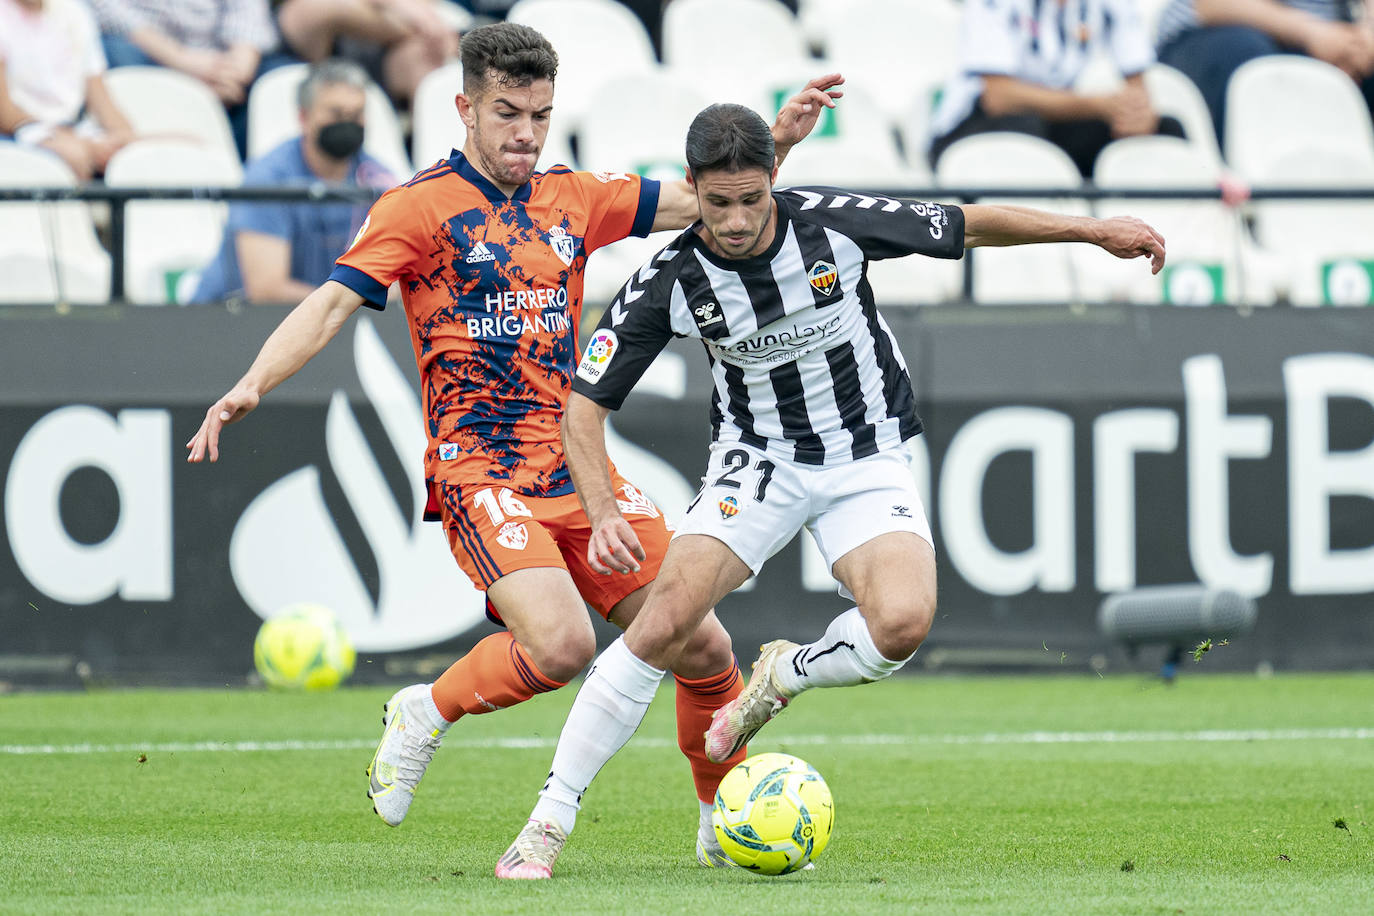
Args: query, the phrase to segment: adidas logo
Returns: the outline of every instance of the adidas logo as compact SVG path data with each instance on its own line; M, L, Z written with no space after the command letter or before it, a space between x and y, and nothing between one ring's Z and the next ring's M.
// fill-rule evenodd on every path
M495 260L495 255L487 248L483 242L479 241L469 252L465 259L466 263L473 264Z

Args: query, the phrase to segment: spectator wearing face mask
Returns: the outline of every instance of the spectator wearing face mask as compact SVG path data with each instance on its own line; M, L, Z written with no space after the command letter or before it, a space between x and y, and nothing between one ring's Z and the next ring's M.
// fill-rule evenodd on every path
M232 205L221 252L203 273L191 301L198 304L240 298L252 303L294 304L327 279L339 254L349 245L365 217L367 206L361 203L310 204L287 202L242 203ZM302 134L247 164L244 186L308 185L318 183L386 189L398 183L380 162L363 152L365 91L370 79L358 64L330 58L312 66L297 93Z

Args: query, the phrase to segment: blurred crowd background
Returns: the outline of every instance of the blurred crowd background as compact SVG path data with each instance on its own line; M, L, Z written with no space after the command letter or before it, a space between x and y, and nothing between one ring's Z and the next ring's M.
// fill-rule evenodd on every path
M964 264L907 259L874 266L878 300L892 305L1127 302L1190 305L1365 305L1374 303L1374 10L1342 0L513 0L0 0L0 188L48 188L96 183L124 188L354 186L381 191L462 147L464 132L452 102L463 81L457 53L464 30L505 18L544 31L560 54L555 110L541 164L680 176L685 128L698 110L717 100L748 104L767 118L810 77L835 70L845 74L845 98L783 166L781 185L819 184L954 200L1016 192L1015 202L1086 214L1132 213L1158 226L1169 242L1171 264L1160 277L1081 245L979 252L966 278ZM109 303L112 259L122 253L126 299L140 304L293 303L320 282L363 220L365 202L130 202L115 246L105 203L0 201L0 303ZM587 296L593 311L667 236L622 241L590 260ZM1114 199L1104 191L1157 188L1193 195L1178 199ZM1265 189L1312 189L1313 199L1251 199Z

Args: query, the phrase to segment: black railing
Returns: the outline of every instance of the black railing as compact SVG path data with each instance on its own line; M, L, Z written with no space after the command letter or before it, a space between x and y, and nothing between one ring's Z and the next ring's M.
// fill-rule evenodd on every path
M220 202L360 203L370 205L382 193L373 189L330 186L319 184L305 186L176 188L162 187L112 187L93 183L75 187L0 187L0 203L8 201L43 202L104 202L110 204L111 303L125 302L124 252L125 248L125 205L134 200ZM1148 200L1222 200L1221 190L1214 187L1180 188L1143 187L1105 188L1085 184L1075 187L924 187L873 189L845 188L857 194L924 200L970 202L983 198L1020 199L1066 199L1092 201L1107 199ZM1250 188L1249 201L1295 200L1318 201L1374 200L1374 187L1318 187L1272 186ZM966 298L972 298L972 252L967 253L964 266L963 291Z

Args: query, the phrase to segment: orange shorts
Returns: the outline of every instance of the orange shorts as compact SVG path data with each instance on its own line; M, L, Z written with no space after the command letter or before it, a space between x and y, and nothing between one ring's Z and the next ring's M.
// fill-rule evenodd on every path
M592 529L575 494L552 497L525 496L503 487L459 485L431 480L432 503L436 504L456 562L479 589L486 591L494 581L521 568L556 567L567 569L583 599L605 618L619 601L655 578L671 537L661 512L644 494L612 469L612 482L622 513L632 526L647 556L638 573L605 575L592 570L586 558Z

